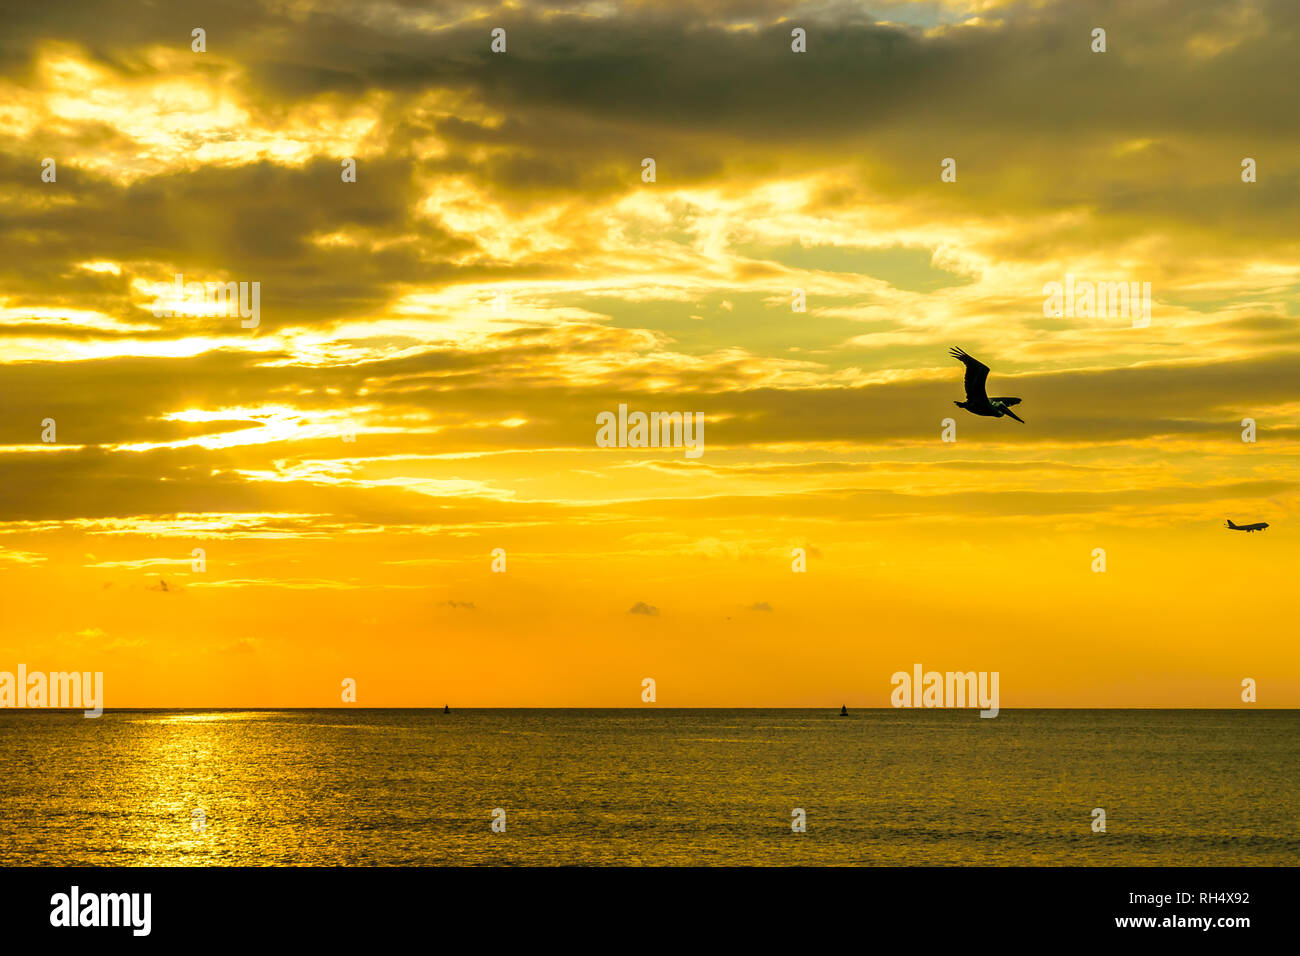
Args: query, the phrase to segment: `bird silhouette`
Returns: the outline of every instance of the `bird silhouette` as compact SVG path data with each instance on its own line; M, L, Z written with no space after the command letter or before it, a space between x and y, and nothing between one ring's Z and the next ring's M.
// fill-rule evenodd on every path
M999 417L1008 416L1023 424L1025 422L1008 407L1021 403L1021 399L1017 397L1002 397L988 398L986 390L986 383L990 371L989 367L965 353L959 348L950 348L950 354L964 364L966 401L953 403L974 414L989 417Z

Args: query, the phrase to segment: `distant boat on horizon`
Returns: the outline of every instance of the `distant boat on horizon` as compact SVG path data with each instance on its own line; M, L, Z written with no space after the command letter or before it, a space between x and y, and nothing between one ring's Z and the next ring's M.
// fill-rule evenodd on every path
M450 706L445 704L443 713L445 714L449 714L450 712L449 707Z
M847 705L842 705L841 711L839 716L848 716Z

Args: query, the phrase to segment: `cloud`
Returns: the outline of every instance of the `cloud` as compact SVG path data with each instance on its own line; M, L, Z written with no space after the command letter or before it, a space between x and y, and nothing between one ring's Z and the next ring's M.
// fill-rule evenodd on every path
M244 637L222 645L216 649L219 654L241 656L255 654L258 650L260 642L254 638Z
M660 612L658 607L642 602L638 602L629 609L628 613L633 615L658 616Z
M105 561L95 561L83 565L84 567L101 569L114 568L123 568L136 569L161 566L165 567L188 568L192 566L193 558L187 557L183 558L151 558L127 560Z
M47 561L49 557L45 555L10 549L0 546L0 562L10 562L25 565L33 565Z

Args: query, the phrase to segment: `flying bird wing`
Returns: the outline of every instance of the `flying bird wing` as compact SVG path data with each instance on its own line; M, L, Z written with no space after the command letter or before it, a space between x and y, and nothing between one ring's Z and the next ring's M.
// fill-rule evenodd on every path
M986 383L990 368L957 348L950 348L950 354L965 365L965 389L968 401L973 399L987 401Z

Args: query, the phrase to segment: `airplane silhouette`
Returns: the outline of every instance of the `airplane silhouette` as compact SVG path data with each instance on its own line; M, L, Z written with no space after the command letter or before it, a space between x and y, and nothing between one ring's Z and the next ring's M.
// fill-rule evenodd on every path
M1020 403L1021 399L1017 397L1002 397L988 398L986 390L986 383L990 368L957 348L950 348L950 355L962 362L966 368L964 383L966 395L966 402L954 402L954 404L974 414L989 417L999 417L1008 416L1023 424L1025 422L1008 407Z
M1238 530L1248 532L1257 531L1261 531L1269 527L1268 523L1262 522L1239 526L1233 523L1229 518L1224 526L1232 530Z

